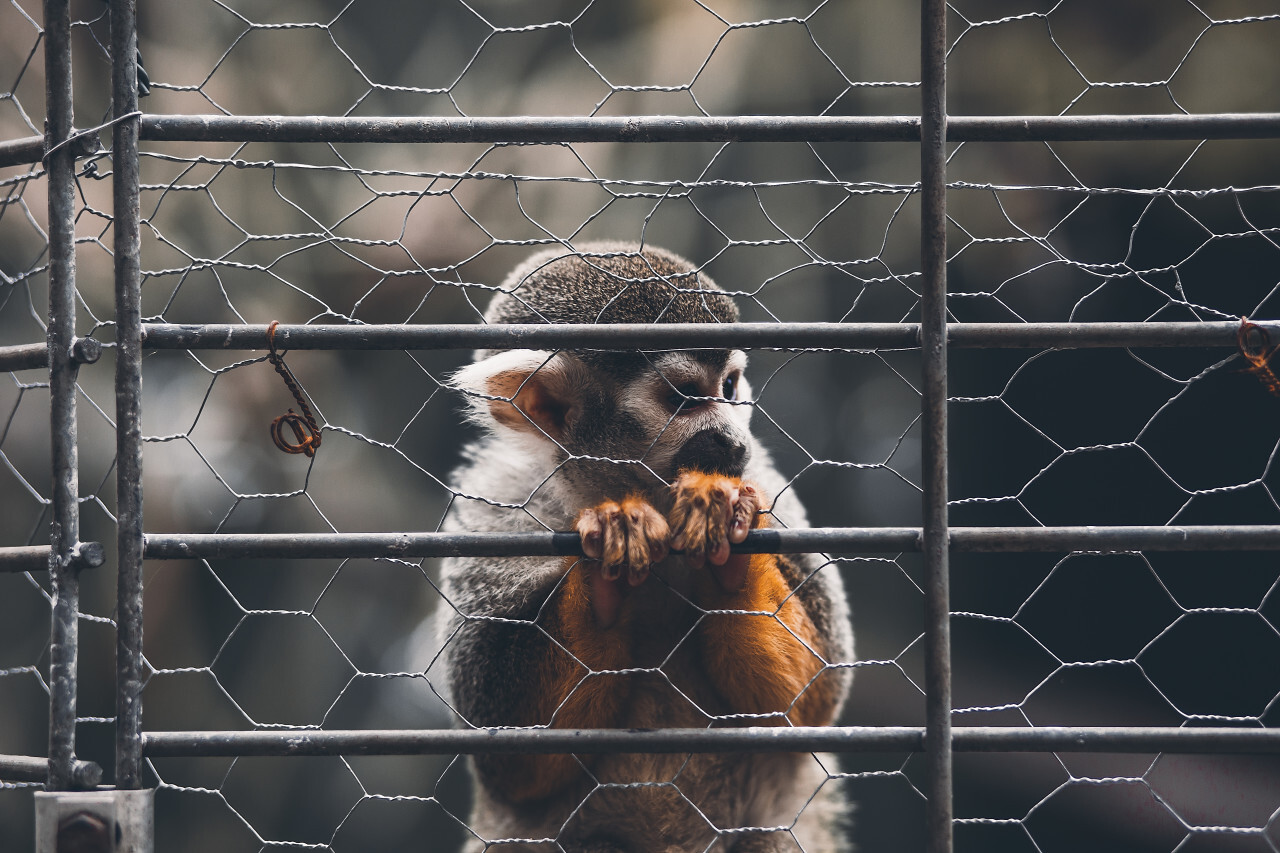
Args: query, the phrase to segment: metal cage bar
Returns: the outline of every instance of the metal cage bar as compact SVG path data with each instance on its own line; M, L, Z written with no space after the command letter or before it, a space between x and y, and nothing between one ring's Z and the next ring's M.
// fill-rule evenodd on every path
M513 324L491 325L459 324L419 325L278 325L274 337L280 349L412 350L470 348L560 348L643 349L723 347L794 349L817 348L878 349L904 349L921 347L921 323L791 323L671 324L648 326L641 324ZM1236 347L1239 321L1200 322L992 323L947 323L946 347L957 348ZM145 323L141 333L148 349L266 349L267 324L210 324L204 325ZM1259 321L1255 323L1280 336L1280 322Z
M78 441L76 411L76 363L71 354L75 320L75 154L66 144L74 128L70 10L68 0L45 0L45 34L46 102L49 236L49 320L47 329L50 384L50 413L52 484L52 518L48 564L53 598L50 641L48 790L67 791L76 787L75 762L79 611L79 567L75 558L79 539L78 474Z
M949 853L953 847L952 689L948 528L947 351L947 217L946 0L921 0L921 76L922 84L920 160L921 207L920 250L923 282L921 306L922 394L922 549L924 557L924 656L926 797L925 818L925 842L928 853Z
M215 115L147 116L142 119L141 138L150 141L246 141L410 143L463 142L678 142L701 141L740 142L920 142L923 122L915 116L697 116L413 118L389 117L224 116ZM1280 113L1222 114L1211 115L949 116L943 129L945 141L1053 141L1121 139L1167 140L1172 139L1269 138L1280 134Z
M19 572L44 571L48 570L53 552L52 547L47 545L0 548L0 572ZM71 565L78 570L100 567L105 562L105 550L102 544L97 542L80 542L68 555Z
M913 116L783 116L474 117L235 116L211 115L146 115L141 118L140 139L147 141L257 141L333 143L550 142L611 142L748 141L919 142L920 118ZM948 116L947 142L1023 142L1046 141L1251 139L1280 137L1280 112L1200 114L1104 114L1077 116ZM0 143L0 167L39 162L43 156L45 137L33 136ZM81 157L93 153L97 144L93 134L74 138L72 145Z
M114 221L115 301L117 331L116 371L117 533L118 574L117 583L116 719L115 758L116 786L123 789L140 789L142 766L141 752L143 669L142 622L143 590L142 580L143 540L141 404L141 301L138 118L127 118L138 111L136 0L111 0L111 38L113 114L119 119L113 126L112 149Z
M144 751L149 757L272 756L539 753L595 754L613 751L643 753L717 752L924 752L931 749L925 727L798 727L750 726L736 728L651 730L492 729L452 730L334 730L151 732L143 734ZM953 750L966 752L1211 753L1280 754L1280 731L1274 729L1143 727L988 727L953 727L950 737Z
M160 560L211 559L433 558L451 556L582 556L579 534L566 532L514 534L482 533L426 533L243 534L146 534L144 558ZM1202 526L1024 527L947 528L945 537L949 551L984 553L1011 552L1042 552L1227 551L1280 550L1280 525L1206 525ZM922 528L807 528L803 529L762 529L749 532L744 542L731 548L734 553L818 553L837 554L922 552L926 546Z

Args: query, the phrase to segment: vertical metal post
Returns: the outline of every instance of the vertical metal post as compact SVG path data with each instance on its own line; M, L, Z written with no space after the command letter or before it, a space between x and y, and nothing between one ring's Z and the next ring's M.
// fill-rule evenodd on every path
M950 635L947 448L946 165L946 0L921 0L921 69L922 91L921 150L921 254L924 283L922 306L923 415L923 549L926 573L925 604L926 756L928 764L927 845L928 853L951 853L953 840Z
M141 339L138 134L141 118L119 120L113 127L112 163L113 167L115 272L117 338L116 361L118 608L117 620L116 786L123 789L141 788L142 598L143 529L142 524ZM118 118L138 111L136 0L111 0L111 26L113 114Z
M49 323L47 333L50 375L50 418L52 449L52 516L49 567L53 599L50 657L49 791L69 790L74 786L79 590L76 555L79 536L78 497L78 445L76 407L77 364L71 353L75 334L75 176L75 152L67 142L74 128L69 0L45 0L46 134L49 231Z

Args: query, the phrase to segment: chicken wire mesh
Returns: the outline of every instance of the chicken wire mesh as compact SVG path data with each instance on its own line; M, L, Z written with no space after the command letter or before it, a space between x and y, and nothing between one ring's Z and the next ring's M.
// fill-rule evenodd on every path
M921 304L918 148L888 142L448 144L144 141L140 155L144 319L166 324L474 323L509 270L537 249L620 238L674 249L732 293L747 321L918 322ZM383 116L918 115L917 11L894 3L596 3L535 4L143 4L139 21L150 114ZM1234 321L1277 316L1280 205L1270 140L966 142L948 150L948 311L955 322ZM1277 402L1230 348L955 349L949 358L951 523L958 526L1276 524ZM1275 558L1266 552L957 553L951 557L956 726L1274 726L1280 667ZM468 352L289 350L284 357L315 411L323 440L313 459L277 451L267 425L296 401L266 359L265 338L257 350L149 349L142 384L146 529L152 535L435 531L461 500L450 475L475 432L459 415L466 402L448 380ZM442 690L437 622L451 612L436 559L204 559L147 562L145 730L441 729L461 722ZM1265 2L953 2L948 6L950 113L1083 115L1276 110L1278 17ZM1280 769L1272 755L956 753L957 849L1280 850ZM456 756L149 758L145 784L157 786L157 844L184 850L459 848L473 838L467 761ZM902 347L751 352L755 429L815 527L918 527L921 522L920 352ZM824 663L858 669L841 725L923 725L923 566L919 554L833 554L817 571L841 575L853 610L858 658ZM49 581L39 573L1 574L0 752L38 756L47 749ZM812 757L818 787L857 804L848 837L863 849L921 849L925 765L906 751ZM51 498L48 374L15 369L3 395L0 545L47 542ZM3 174L0 321L4 344L42 341L47 329L47 177L39 166L16 166ZM109 767L114 722L112 562L82 576L77 753ZM110 157L101 151L77 165L77 334L113 342ZM81 539L112 542L116 512L112 350L78 377ZM42 10L17 0L0 10L6 140L42 132ZM78 125L109 121L105 5L73 4ZM31 848L30 783L3 783L0 805L16 849ZM710 827L702 844L734 841Z

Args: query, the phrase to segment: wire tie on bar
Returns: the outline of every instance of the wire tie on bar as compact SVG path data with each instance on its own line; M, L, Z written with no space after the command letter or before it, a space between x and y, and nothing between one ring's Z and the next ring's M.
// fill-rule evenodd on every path
M1244 371L1254 374L1273 396L1280 396L1280 379L1270 366L1270 362L1280 347L1272 347L1268 331L1263 327L1252 323L1245 317L1241 317L1241 325L1237 333L1237 343L1240 354L1250 364Z
M273 321L266 332L269 349L268 359L282 378L297 402L302 414L298 414L290 407L286 414L279 416L272 421L270 430L273 441L280 450L290 454L303 454L312 458L321 443L321 431L300 387L275 347L274 337L279 321ZM283 436L283 428L287 425L292 431L297 443L291 443Z

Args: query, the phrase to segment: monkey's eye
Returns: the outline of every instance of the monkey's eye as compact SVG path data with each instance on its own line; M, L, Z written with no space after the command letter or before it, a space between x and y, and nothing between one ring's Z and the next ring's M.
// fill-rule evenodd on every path
M693 401L688 398L701 396L700 388L694 383L685 383L674 388L668 396L668 403L672 409L678 410L683 406L697 404Z
M732 401L737 399L738 383L740 377L738 373L733 373L726 377L723 382L721 390L721 396L726 400Z

